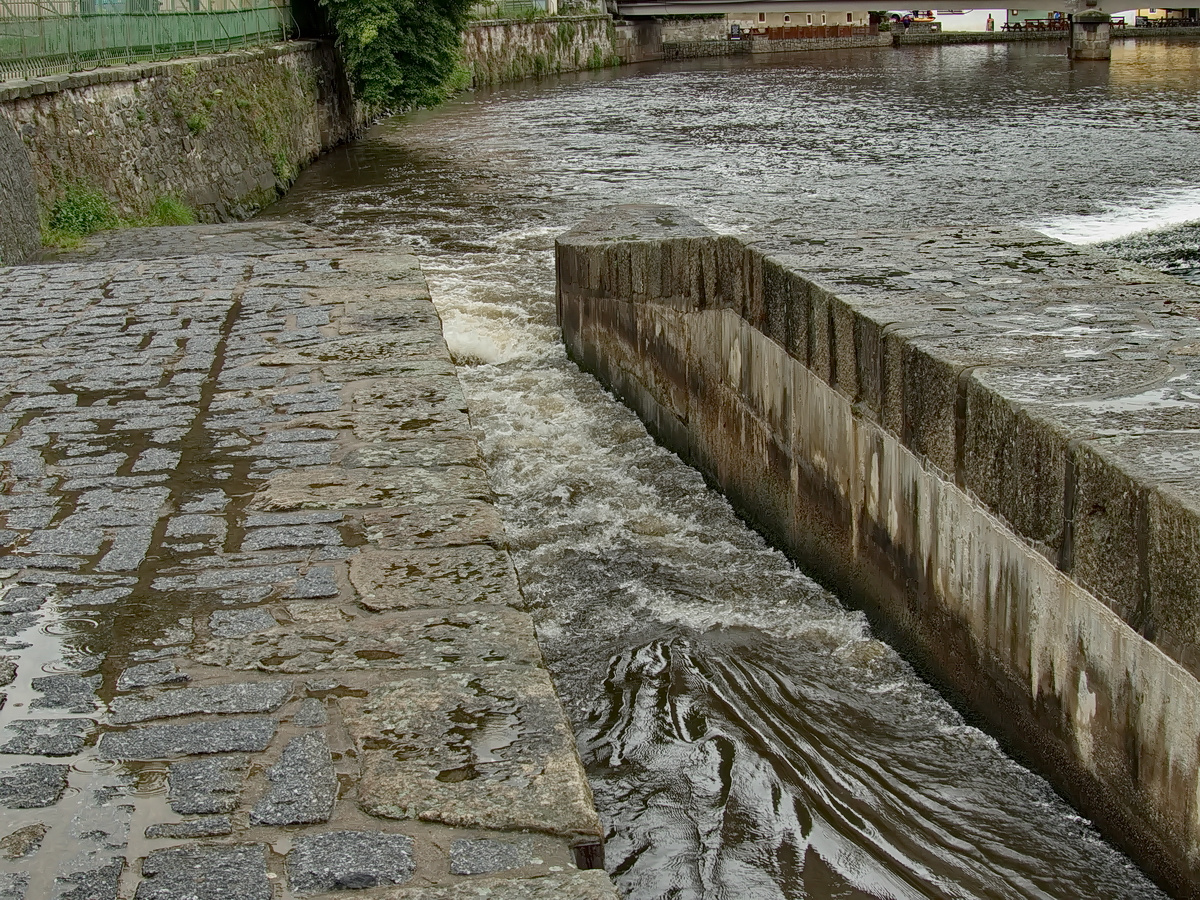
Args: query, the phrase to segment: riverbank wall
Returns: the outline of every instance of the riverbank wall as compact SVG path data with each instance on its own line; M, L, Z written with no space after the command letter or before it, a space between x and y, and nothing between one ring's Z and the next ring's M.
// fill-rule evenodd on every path
M975 712L1177 897L1195 897L1200 888L1200 571L1200 481L1193 461L1200 456L1200 364L1200 291L1186 283L1020 230L821 235L819 241L776 244L718 236L672 209L624 206L591 219L557 241L558 316L570 355L639 413L654 436L699 469L759 529L837 592L857 603L964 707Z
M885 47L892 45L893 41L889 33L880 34L840 37L780 40L757 39L733 41L726 39L719 40L664 42L662 46L662 59L673 60L708 57L800 52Z
M476 23L464 35L464 61L477 88L534 77L654 61L755 54L890 46L892 40L888 34L788 40L728 40L727 23L722 20L614 20L606 15L559 16L534 21L492 21Z
M1068 31L1027 32L1005 31L985 32L954 32L908 33L899 30L891 32L891 41L894 46L946 45L1043 42L1052 41L1068 41L1070 36Z
M463 33L463 62L470 72L473 87L483 87L528 78L619 65L621 60L617 53L617 39L612 18L606 15L581 15L532 20L502 20L477 22Z
M244 218L284 193L302 168L321 153L357 134L367 113L354 101L332 44L302 40L264 48L164 62L113 67L0 85L0 190L0 202L15 212L0 221L0 251L6 264L25 258L41 246L38 218L45 218L72 190L98 192L110 201L116 214L131 218L143 215L163 197L190 205L201 221L213 222Z
M892 42L894 46L943 45L1068 41L1070 36L1067 31L1047 32L960 32L908 33L892 31ZM1200 37L1200 28L1118 28L1111 31L1112 39L1152 40L1179 37Z

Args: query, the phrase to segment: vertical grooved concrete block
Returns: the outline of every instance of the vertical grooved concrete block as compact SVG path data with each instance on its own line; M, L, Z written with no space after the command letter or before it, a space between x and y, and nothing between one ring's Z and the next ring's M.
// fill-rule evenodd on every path
M1147 501L1144 490L1125 473L1114 467L1096 442L1086 441L1079 445L1075 458L1076 477L1073 526L1073 565L1070 573L1075 580L1104 599L1119 616L1139 631L1153 624L1148 620L1145 548L1147 521Z
M935 351L922 347L919 340L908 339L901 356L903 386L901 442L915 453L927 459L945 473L953 473L955 469L956 445L956 404L961 367L947 360Z
M853 309L836 297L830 305L831 375L831 385L852 399L857 399L859 392L858 372L856 346L856 315Z
M791 280L787 271L775 261L765 260L762 269L762 293L764 316L762 330L765 335L785 348L788 344L788 312L792 302L791 293Z
M857 389L855 400L871 411L877 419L882 416L883 402L881 377L882 371L883 335L883 326L865 315L859 314L854 319L854 359Z
M789 284L787 294L786 325L786 334L785 347L791 357L802 364L807 365L809 333L809 310L806 297L811 284L796 272L788 272L787 276Z
M1057 560L1063 537L1068 445L1067 436L1049 422L1013 404L980 382L983 372L978 370L965 376L965 417L962 422L961 458L957 462L964 488L1006 520L1009 525L1051 559Z

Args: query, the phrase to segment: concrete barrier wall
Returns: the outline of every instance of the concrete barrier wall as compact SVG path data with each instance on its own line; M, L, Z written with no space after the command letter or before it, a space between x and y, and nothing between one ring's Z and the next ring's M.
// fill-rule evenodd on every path
M1192 462L1200 456L1200 366L1189 348L1200 347L1200 290L1140 268L1094 257L1030 232L1006 231L828 235L776 245L719 237L668 208L624 207L591 220L560 239L557 249L559 319L570 354L638 411L656 437L698 467L757 527L843 595L858 602L957 699L980 714L1176 896L1196 896L1200 886L1200 656L1196 654L1199 612L1200 485Z
M223 221L247 216L285 191L303 166L327 149L357 134L366 113L354 103L331 44L296 42L266 48L168 62L129 65L0 85L0 131L15 130L23 146L27 172L42 212L48 211L72 184L104 193L118 213L132 218L145 213L155 199L171 195L191 205L203 221ZM28 214L18 220L0 219L0 247L23 248L5 261L11 263L40 245L35 214L32 230ZM6 160L21 151L0 137L0 152ZM28 184L21 189L27 206Z

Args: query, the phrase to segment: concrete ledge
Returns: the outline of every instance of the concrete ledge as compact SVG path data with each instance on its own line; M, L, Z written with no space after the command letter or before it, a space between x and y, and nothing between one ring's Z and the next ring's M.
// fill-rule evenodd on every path
M1182 282L1019 230L825 234L785 245L718 237L672 209L621 206L579 226L558 242L559 317L570 354L640 412L655 435L702 470L752 522L838 590L862 603L952 691L991 722L1165 885L1184 896L1200 887L1200 758L1200 654L1200 482L1193 462L1200 457L1200 291Z

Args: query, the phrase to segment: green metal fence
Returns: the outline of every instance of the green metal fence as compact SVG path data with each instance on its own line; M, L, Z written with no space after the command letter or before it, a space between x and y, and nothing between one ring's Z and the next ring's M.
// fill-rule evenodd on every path
M476 18L483 19L524 19L546 14L547 4L546 0L482 0L475 5L473 12Z
M286 39L291 23L289 6L269 0L251 0L253 5L245 6L234 0L35 0L0 0L0 81L43 76L129 62L174 58L267 44Z

